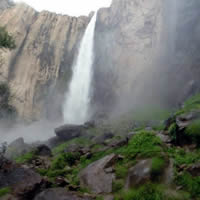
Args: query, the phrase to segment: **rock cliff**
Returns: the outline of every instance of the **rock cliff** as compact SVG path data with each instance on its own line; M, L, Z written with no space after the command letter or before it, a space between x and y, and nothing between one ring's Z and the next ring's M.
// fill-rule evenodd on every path
M78 18L61 15L59 15L45 11L39 13L30 7L24 4L18 4L7 9L4 9L0 14L0 26L6 26L8 31L15 37L17 48L13 51L1 50L1 56L2 56L0 69L1 81L6 79L9 83L14 97L13 99L13 103L16 107L20 116L27 120L32 120L48 116L47 110L48 102L52 102L51 107L57 107L56 103L59 102L59 92L55 99L55 94L50 91L54 91L55 87L59 87L60 82L64 79L66 83L70 76L72 63L81 37L89 21L89 17L80 17ZM51 97L48 96L51 92Z
M200 4L194 0L189 3L185 0L171 0L167 1L157 0L146 1L136 0L114 0L109 8L103 8L99 10L97 20L95 38L95 52L96 56L94 65L93 96L93 110L110 112L115 104L119 108L122 103L123 110L125 105L133 105L137 100L146 99L155 103L155 97L161 101L171 104L177 103L182 97L185 92L180 92L192 82L198 85L199 81L199 70L198 65L199 53L199 34L200 26L198 21L200 14L199 12ZM67 83L71 76L71 67L76 56L80 40L91 17L72 17L59 15L45 11L39 13L28 6L23 4L12 5L6 0L2 0L0 7L4 10L0 12L0 25L6 25L9 32L13 34L16 39L17 45L17 49L11 52L2 49L1 53L0 80L7 80L11 87L12 92L15 97L13 103L17 108L19 113L22 118L31 120L38 119L42 117L55 118L61 117L62 102L64 99L64 93L67 89Z

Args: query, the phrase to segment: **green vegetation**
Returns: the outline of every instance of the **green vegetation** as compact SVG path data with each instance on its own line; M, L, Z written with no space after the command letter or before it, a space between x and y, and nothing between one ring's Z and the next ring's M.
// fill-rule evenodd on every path
M164 169L166 165L166 162L164 158L158 157L156 157L152 159L151 175L152 179L153 180L157 179L160 175L162 175Z
M14 49L16 46L15 42L12 36L6 31L5 27L0 27L0 48L4 47L5 48Z
M200 94L196 94L196 95L190 98L184 103L183 108L176 112L176 115L178 115L192 111L192 110L196 110L200 109Z
M129 157L130 158L135 158L136 156L145 157L149 157L157 155L161 153L162 151L162 143L159 137L156 136L154 132L150 131L140 131L130 140L128 146L126 146L120 149L118 152L123 154Z
M121 179L120 180L116 180L113 182L112 189L114 193L118 192L119 191L124 187L125 183L125 181Z
M175 142L177 138L176 135L177 127L176 123L175 123L171 124L171 125L168 130L169 132L169 134L173 142L174 141Z
M165 193L166 189L166 188L160 185L150 183L145 185L144 185L136 189L132 189L127 191L124 191L120 194L115 197L115 200L188 200L191 199L187 196L189 195L184 195L184 197L181 195L176 195L176 196L168 194Z
M127 176L128 172L128 167L122 163L118 163L115 167L115 170L116 178L120 178L118 179L125 178Z
M184 190L188 191L191 195L193 197L198 197L199 199L200 195L200 176L194 177L192 177L189 173L185 172L182 174L177 175L175 180L176 184L182 186Z
M11 189L8 187L3 187L5 188L1 188L0 191L0 197L2 197L6 195L7 194L11 193Z
M193 121L186 129L185 133L192 138L192 140L198 144L200 140L200 119L196 119L198 120Z
M32 152L29 152L15 159L16 163L21 164L28 163L34 159L35 158L35 154L34 151L30 151Z

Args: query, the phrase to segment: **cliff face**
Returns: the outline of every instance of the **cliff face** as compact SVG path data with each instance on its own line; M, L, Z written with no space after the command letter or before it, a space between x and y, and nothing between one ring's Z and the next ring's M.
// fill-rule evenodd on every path
M158 0L145 1L137 0L113 0L112 4L110 8L103 8L99 10L97 20L95 38L95 52L96 56L94 66L93 95L93 110L110 112L115 104L120 107L121 104L131 105L140 101L146 99L149 104L150 99L155 104L155 97L161 101L165 101L173 104L181 99L184 88L192 81L199 84L199 53L200 45L199 30L200 4L195 0L191 0L188 4L188 0L170 0L166 1ZM17 49L11 52L6 50L1 50L0 75L0 80L7 80L11 87L14 98L13 104L17 107L19 113L22 118L33 120L43 117L51 118L53 116L56 120L61 114L62 103L67 87L67 83L71 76L71 68L73 61L77 54L77 49L90 17L81 17L77 18L73 17L58 15L47 12L38 13L31 8L23 4L13 6L6 0L0 2L0 7L5 10L0 12L0 25L6 25L9 32L13 34L16 39Z
M1 50L1 56L0 77L1 81L6 80L9 82L13 96L13 103L17 109L20 116L27 120L32 120L44 117L49 117L47 111L48 103L51 102L51 110L54 109L58 111L57 102L62 103L58 98L63 94L61 83L63 81L67 84L71 71L71 66L81 38L89 20L87 17L81 17L77 18L73 17L59 15L47 12L46 11L39 13L25 4L20 4L7 9L5 9L0 14L0 26L6 26L8 31L15 37L17 49L11 51ZM55 99L55 93L51 92L57 88L58 94Z
M158 0L145 1L137 0L114 0L110 8L101 9L98 14L96 37L96 55L97 55L95 63L95 91L94 96L95 100L101 108L108 110L113 107L113 105L116 100L125 102L128 99L124 97L131 93L133 89L137 90L141 89L136 82L138 81L139 77L145 75L148 69L152 66L159 47L162 29L162 19L163 9L162 1Z

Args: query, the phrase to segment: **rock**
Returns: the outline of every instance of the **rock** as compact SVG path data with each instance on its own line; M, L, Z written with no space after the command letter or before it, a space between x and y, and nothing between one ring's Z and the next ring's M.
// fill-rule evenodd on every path
M114 196L112 195L108 195L103 197L104 199L105 200L114 200Z
M8 146L6 151L5 156L6 157L9 159L13 159L26 153L31 150L31 146L25 143L23 138L18 138L9 145Z
M80 172L79 176L80 178L80 182L83 187L86 187L90 189L93 193L98 194L104 193L108 193L112 192L112 184L114 177L112 173L106 173L106 169L112 167L112 166L115 162L117 158L117 155L113 154L111 154L91 164Z
M84 122L84 127L87 129L94 128L95 126L95 121L90 121L85 123Z
M128 144L128 138L124 138L120 139L116 139L109 144L108 146L112 148L121 147Z
M63 126L62 126L58 128L55 129L55 132L57 136L58 137L64 141L74 139L72 138L80 137L82 135L84 128L84 126L80 125L65 125Z
M75 144L71 144L65 148L64 152L66 153L71 152L69 153L80 152L82 148L79 144L73 143Z
M56 136L51 138L46 142L46 145L50 147L51 148L53 148L57 146L61 143L62 143L62 142L61 138L60 138Z
M31 198L38 192L43 188L46 188L48 184L41 176L30 169L26 169L21 166L17 165L6 159L3 159L3 161L1 161L0 168L0 188L5 187L10 187L12 190L14 195L20 198Z
M157 135L161 140L162 142L168 144L172 142L172 139L168 136L170 135L166 135L165 132L158 132Z
M104 144L105 141L114 137L114 134L112 132L108 132L106 133L105 133L96 137L93 139L95 143L100 144Z
M64 186L69 185L70 182L66 179L62 177L56 177L54 183L59 187L66 187Z
M200 163L197 163L193 165L188 168L187 170L192 176L197 177L195 176L200 176Z
M152 160L150 159L146 159L148 160L142 160L138 162L135 166L129 169L128 178L127 176L126 184L126 188L133 188L140 185L147 183L151 178L151 172Z
M71 193L64 188L55 188L51 189L48 189L42 192L33 199L36 200L92 200L92 198L84 196L79 196L75 194Z
M169 185L173 184L174 178L174 166L173 159L170 159L168 165L165 170L164 173L163 180L164 184Z
M40 145L36 148L35 153L36 155L43 156L50 156L48 157L52 156L52 154L51 150L48 146L44 145Z
M129 140L130 139L135 135L138 133L136 132L130 132L130 134L129 132L127 136Z
M6 195L2 197L1 196L1 200L20 200L20 199L14 196L9 194L10 195Z

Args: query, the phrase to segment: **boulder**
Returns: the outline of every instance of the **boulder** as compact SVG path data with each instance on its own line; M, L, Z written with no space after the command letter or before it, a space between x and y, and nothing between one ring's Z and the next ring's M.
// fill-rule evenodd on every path
M98 136L93 139L95 143L100 144L104 144L105 141L109 139L112 139L114 136L115 135L111 132L107 132L103 134Z
M59 127L55 129L55 132L57 136L58 137L63 140L66 141L66 140L70 140L74 138L79 137L81 136L84 130L84 126L82 125L66 125Z
M68 191L64 188L55 188L51 189L48 189L42 192L35 197L34 200L92 200L92 198L91 197L83 196L79 196Z
M16 197L19 197L24 199L28 198L31 199L37 192L46 187L47 182L44 181L41 176L30 169L26 169L21 166L14 163L4 158L1 159L0 168L0 188L6 187L10 187L12 189L13 193Z
M120 139L116 139L111 142L108 146L112 148L121 147L128 144L128 138L124 138Z
M48 146L44 145L38 145L40 146L36 147L35 154L41 156L52 156L52 154L51 150Z
M104 195L104 200L114 200L114 196L112 195L106 195L105 197Z
M192 165L186 170L193 176L196 177L196 176L200 176L200 163L197 163Z
M5 153L5 157L7 157L9 159L13 159L17 157L22 155L23 154L27 153L29 150L30 152L31 146L25 143L23 138L18 138L9 145L8 146Z
M116 154L112 154L107 156L91 164L80 172L79 176L80 178L80 182L83 187L85 187L89 188L92 192L96 194L107 193L111 193L112 191L112 185L114 178L114 174L109 170L105 170L111 167L115 162L117 158L117 156Z
M151 172L152 160L150 159L146 159L148 160L142 160L138 162L135 166L129 169L128 178L127 176L126 184L126 188L135 188L133 187L138 186L147 183L151 178Z

